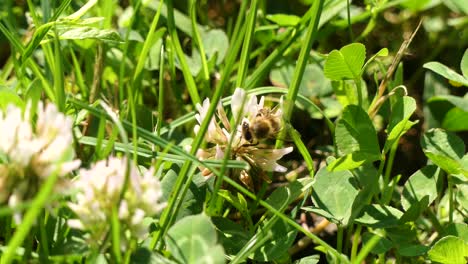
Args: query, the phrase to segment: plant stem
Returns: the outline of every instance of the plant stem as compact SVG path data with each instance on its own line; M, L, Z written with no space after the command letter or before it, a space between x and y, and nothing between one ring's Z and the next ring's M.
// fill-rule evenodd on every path
M453 183L451 174L448 174L447 177L448 184L449 206L449 224L453 223L454 205L454 200Z
M362 227L361 225L357 225L355 232L354 232L352 245L351 252L351 261L352 261L356 258L358 246L359 245L360 235Z
M338 225L337 236L337 246L336 250L340 253L342 253L343 241L343 239L344 229L342 225Z
M377 244L380 241L381 237L377 235L373 235L371 239L369 239L367 243L364 245L356 258L352 258L352 263L355 264L359 264L363 262L365 258L370 252Z

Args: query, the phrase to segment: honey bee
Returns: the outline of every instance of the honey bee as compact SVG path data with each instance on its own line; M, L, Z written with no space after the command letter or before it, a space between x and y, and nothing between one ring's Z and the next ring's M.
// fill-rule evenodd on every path
M254 119L251 123L244 121L242 124L242 137L252 145L257 145L261 141L268 139L276 138L282 126L281 117L276 114L274 109L267 108L263 108L259 110Z

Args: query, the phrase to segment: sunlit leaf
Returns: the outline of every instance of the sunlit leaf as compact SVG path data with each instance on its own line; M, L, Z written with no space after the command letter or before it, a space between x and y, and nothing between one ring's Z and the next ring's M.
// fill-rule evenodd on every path
M300 21L300 17L294 15L282 14L276 14L272 15L267 15L266 18L271 21L281 26L287 27L288 26L296 26Z
M440 235L445 236L450 236L448 235L455 236L461 238L466 242L464 243L468 243L468 224L464 223L453 223L451 224L450 224L445 228L443 233Z
M468 173L463 166L461 161L465 153L465 146L463 141L456 135L440 129L432 129L425 134L421 141L421 143L424 152L429 159L450 174L462 174L468 177Z
M360 76L362 67L363 67L366 55L366 49L364 45L360 43L353 43L343 47L339 50L334 50L329 54L325 63L324 70L325 76L332 80L356 79Z
M352 206L358 194L358 183L350 171L346 171L331 172L326 169L328 168L323 168L317 172L313 185L312 199L315 206L328 213L332 218L330 221L344 225L348 224L348 222L352 214ZM328 218L328 214L323 216Z
M461 71L465 78L468 78L468 49L466 49L462 58L461 61L460 65Z
M462 84L466 86L468 86L468 79L451 69L444 65L438 62L428 62L423 65L424 68L429 69L443 76L448 79Z
M165 239L168 249L177 260L182 263L225 263L223 248L217 243L217 237L215 229L208 216L201 214L188 216L175 223L169 230Z
M121 37L115 30L105 29L101 29L93 27L85 26L78 27L63 27L58 30L58 35L60 39L82 40L85 39L97 39L105 42L116 43L121 43L122 41Z
M429 165L420 169L411 176L405 184L402 192L402 196L401 200L403 208L406 210L410 207L412 203L417 202L426 196L428 197L428 204L432 203L437 197L437 183L439 175L439 168L433 165Z
M379 159L380 155L379 146L375 129L368 115L361 107L354 105L348 105L344 110L341 118L336 125L335 136L335 140L341 157L330 164L329 168L333 170L339 170L355 168L367 162L372 162Z
M0 87L0 110L1 110L5 111L10 104L21 108L24 108L24 103L20 97L14 92L5 87Z
M446 236L441 239L429 250L428 255L429 259L433 261L442 263L447 264L465 264L467 260L468 254L468 245L463 239L453 236Z

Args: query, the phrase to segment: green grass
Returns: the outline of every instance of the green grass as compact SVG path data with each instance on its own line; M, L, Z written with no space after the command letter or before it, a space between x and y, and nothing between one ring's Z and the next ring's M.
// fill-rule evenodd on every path
M30 262L186 263L364 263L418 263L433 261L443 263L465 263L468 252L468 205L466 137L468 114L466 87L468 76L468 12L460 0L433 4L410 0L368 1L328 0L281 2L259 0L249 1L76 1L28 1L8 1L0 14L0 66L0 129L0 151L0 263ZM40 117L36 112L37 102L57 105L58 110L73 120L73 144L65 145L70 150L58 159L54 172L40 179L36 167L44 165L33 158L24 165L17 163L14 151L25 151L19 147L26 127L31 127L35 138L46 138L36 130ZM96 187L77 187L76 182L99 162L115 155L125 163L125 168L108 174L123 176L114 196L106 188L95 192L96 204L113 201L103 212L107 224L78 229L69 220L83 220L83 214L71 205L83 199L79 194ZM281 128L272 137L248 143L244 125L247 119L252 130L258 116L235 115L230 107L240 103L245 109L250 101L232 96L239 86L250 96L265 97L265 107L282 107ZM154 176L161 185L157 192L164 207L156 213L144 203L155 193L139 196L150 184L137 184L148 168L154 168ZM6 121L7 107L12 104L31 114L19 131L14 131L16 121ZM212 117L231 136L221 142L207 137L213 133ZM80 160L81 166L62 178L60 166L74 159ZM215 144L225 154L220 157L201 158L201 151L214 151ZM270 154L291 145L295 150L279 160ZM206 118L197 121L198 110L206 98L211 102L204 110ZM266 169L271 159L286 167L286 171ZM15 203L15 192L28 198ZM57 137L59 132L49 132L49 139ZM224 107L226 117L220 114L218 105ZM94 180L109 176L102 171ZM328 230L313 227L326 223ZM91 215L101 216L95 206ZM42 155L44 150L36 150L34 157ZM252 149L256 155L246 159ZM108 185L117 180L108 177Z

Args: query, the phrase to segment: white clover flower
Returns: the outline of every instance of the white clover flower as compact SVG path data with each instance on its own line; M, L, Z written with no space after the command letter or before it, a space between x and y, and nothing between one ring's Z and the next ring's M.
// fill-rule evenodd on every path
M61 114L53 104L48 104L44 109L41 101L38 107L38 117L36 127L36 133L40 146L41 151L33 157L32 162L33 168L39 176L46 177L57 170L60 176L70 173L73 170L79 167L80 163L79 159L66 162L65 160L71 160L74 155L74 151L71 147L73 143L73 136L71 132L73 125L73 120L67 116Z
M215 159L223 159L229 143L231 142L231 159L247 161L251 166L264 171L286 172L286 168L276 162L294 149L291 147L276 149L270 145L264 143L260 144L260 139L253 143L253 137L250 133L250 128L258 125L258 119L267 113L275 122L279 129L282 112L280 107L274 111L264 107L265 98L261 97L259 101L256 96L248 96L245 90L237 87L231 99L231 113L237 127L232 129L223 107L219 103L217 110L216 115L211 118L209 126L204 139L209 143L215 144L205 149L198 149L196 155L200 160ZM205 118L210 104L209 99L205 99L202 106L197 104L197 110L200 112L195 116L200 125ZM246 179L247 171L241 171L239 177L244 184L250 187L243 179L252 180ZM199 133L199 124L193 129L195 133ZM202 170L204 175L211 175L204 170Z
M59 112L54 104L49 104L44 108L40 101L37 111L37 122L35 126L31 124L30 112L31 104L28 103L25 112L13 105L9 105L5 113L0 111L0 152L2 159L0 166L0 203L8 202L9 206L15 206L24 201L35 196L42 183L51 175L57 173L59 177L58 186L65 181L64 176L81 165L79 160L73 160L74 156L72 129L73 122L71 118Z
M127 172L127 163L126 159L112 157L107 160L97 162L89 169L81 169L78 176L73 182L74 187L79 191L76 197L76 201L69 203L69 207L74 211L78 218L69 220L68 223L71 227L88 231L94 239L101 240L109 230L109 221L111 221L113 207L118 205L117 211L119 220L124 229L128 229L133 237L141 237L147 233L147 227L143 222L144 217L153 216L163 209L165 204L160 201L162 197L162 192L160 182L154 176L154 169L152 168L143 174L139 173L136 167L132 165L128 168L129 178L127 188L120 202L120 197L125 181L125 176Z

